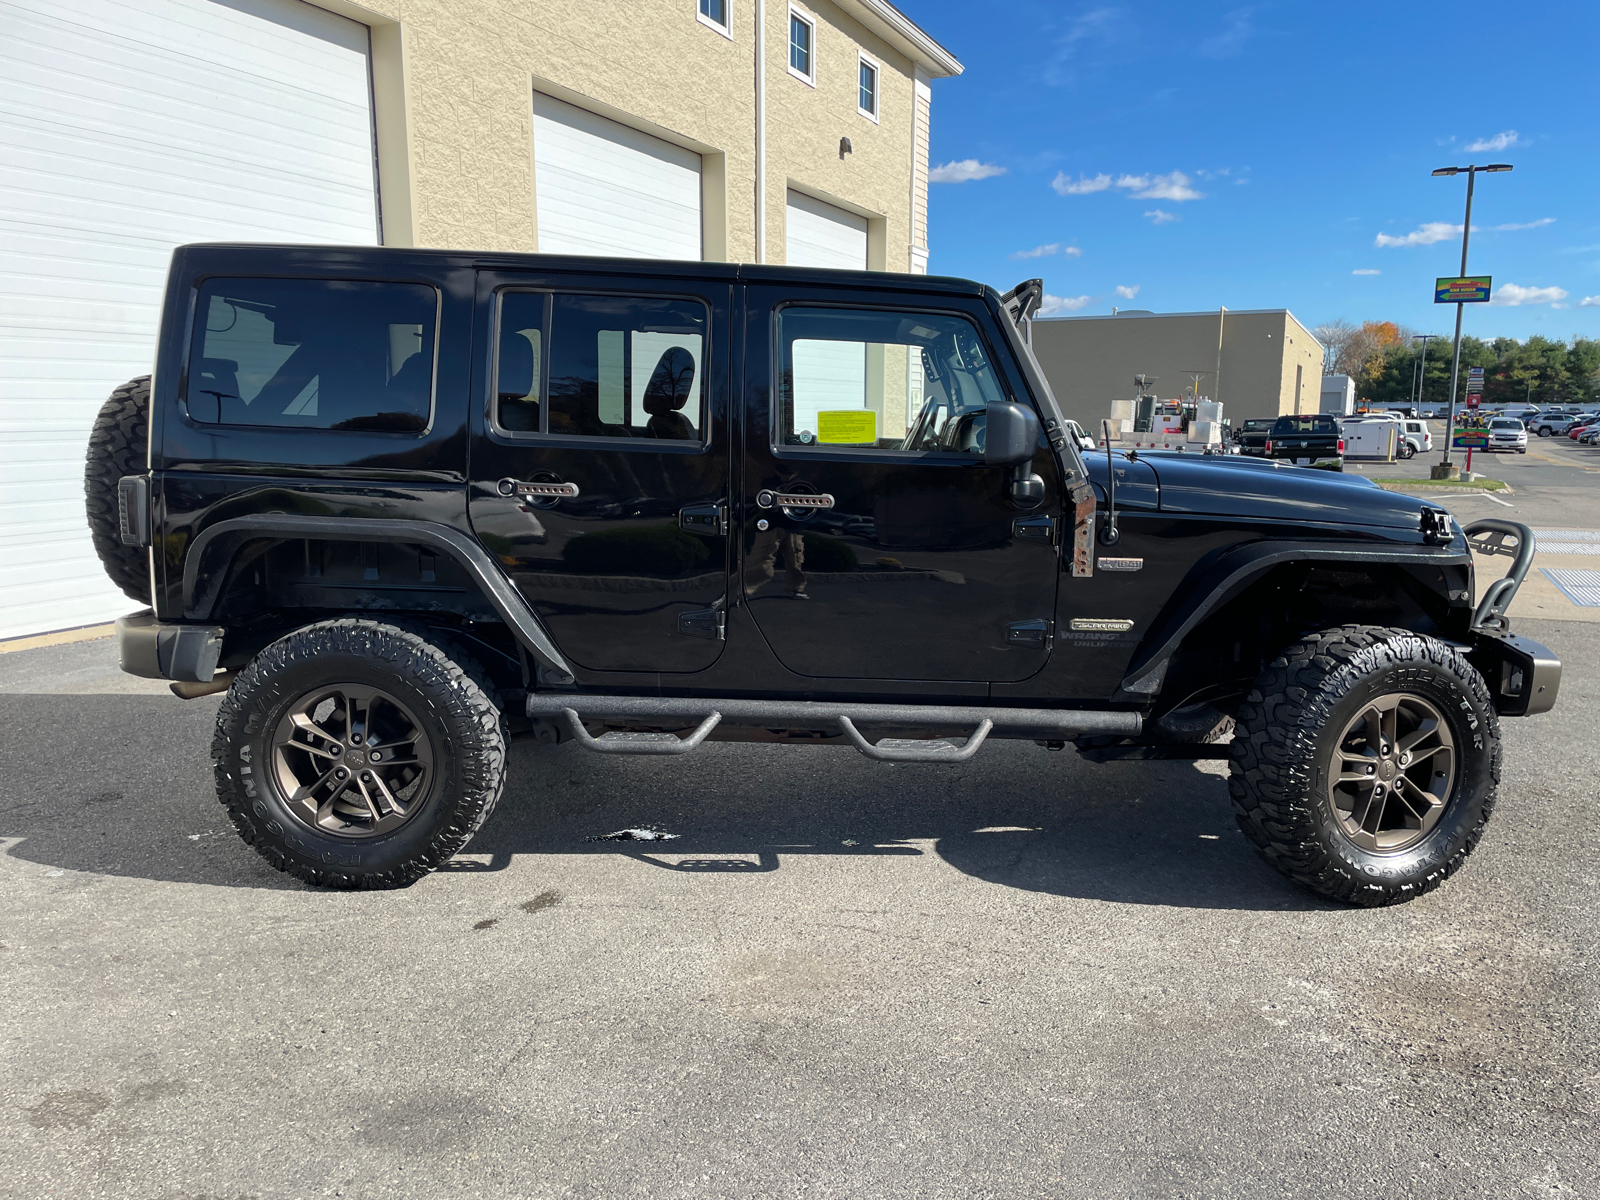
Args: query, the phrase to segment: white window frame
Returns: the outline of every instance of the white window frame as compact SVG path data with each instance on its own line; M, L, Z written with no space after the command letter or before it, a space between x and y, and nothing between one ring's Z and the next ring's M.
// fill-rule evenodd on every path
M881 108L882 86L882 71L881 64L863 51L858 51L858 70L856 82L857 110L860 115L876 124L880 121L879 112ZM873 97L875 109L870 111L860 106L860 68L863 64L873 70Z
M816 81L818 53L817 37L818 23L815 17L791 2L789 6L790 26L786 29L785 48L786 67L790 75L813 88L817 86ZM810 61L811 73L807 75L794 68L792 60L792 22L798 19L810 29Z
M700 0L695 0L695 14L698 22L720 34L732 41L733 37L732 29L734 0L723 0L724 5L727 16L727 24L723 25L700 11Z

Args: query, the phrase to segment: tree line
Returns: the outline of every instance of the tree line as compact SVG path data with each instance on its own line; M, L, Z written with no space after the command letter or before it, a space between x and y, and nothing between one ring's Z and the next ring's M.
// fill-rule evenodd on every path
M1463 402L1468 367L1485 369L1484 405L1497 407L1526 401L1538 405L1587 403L1600 398L1600 339L1574 337L1569 343L1537 335L1522 341L1510 338L1481 339L1463 336L1457 402ZM1312 330L1326 350L1325 372L1348 374L1355 380L1357 398L1371 403L1408 402L1415 396L1417 365L1424 357L1422 344L1412 342L1413 331L1389 321L1366 321L1359 326L1336 320ZM1422 405L1447 405L1452 350L1449 337L1438 337L1426 344Z

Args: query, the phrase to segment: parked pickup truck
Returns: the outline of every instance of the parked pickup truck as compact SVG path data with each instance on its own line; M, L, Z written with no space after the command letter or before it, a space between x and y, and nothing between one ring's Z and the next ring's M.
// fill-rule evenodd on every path
M1345 447L1337 418L1327 415L1306 415L1302 416L1280 416L1274 422L1264 442L1265 456L1270 459L1287 460L1292 464L1342 461Z
M1459 527L1445 510L1357 479L1236 456L1081 450L1029 346L1041 280L1001 293L967 280L863 271L392 248L207 245L174 252L153 373L115 389L92 429L85 477L90 527L107 573L145 608L117 625L123 670L170 681L179 696L222 695L209 752L220 802L243 839L277 869L326 888L399 888L446 864L481 828L506 787L509 738L527 738L522 795L540 803L564 785L564 752L679 756L716 741L781 743L931 769L971 761L989 739L1012 739L992 820L1008 824L1019 786L1029 813L1048 795L1068 825L1078 800L1057 751L1071 745L1087 759L1227 759L1238 827L1269 863L1317 894L1364 906L1402 902L1441 885L1480 841L1502 778L1500 720L1543 712L1555 702L1561 665L1546 649L1511 632L1504 614L1536 550L1531 530L1503 519ZM762 773L809 769L758 751L724 761L720 781L763 805ZM1475 596L1473 550L1510 552L1514 567ZM884 776L885 804L941 786ZM1166 837L1129 809L1129 836ZM1039 746L1030 783L1014 769Z
M1234 439L1241 455L1256 457L1265 457L1265 443L1275 419L1263 418L1261 419L1248 419L1243 422L1236 433Z

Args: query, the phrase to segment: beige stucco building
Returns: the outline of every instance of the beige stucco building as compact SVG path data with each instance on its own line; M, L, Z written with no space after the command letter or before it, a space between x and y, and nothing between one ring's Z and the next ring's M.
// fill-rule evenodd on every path
M1156 378L1152 392L1165 399L1195 392L1224 404L1223 414L1236 425L1245 418L1318 411L1324 349L1311 333L1286 309L1232 311L1222 308L1211 312L1164 314L1126 311L1115 315L1043 318L1033 322L1033 347L1066 414L1093 432L1108 414L1111 401L1133 398L1137 373Z
M536 95L554 98L697 155L701 174L701 257L710 260L786 262L791 192L813 197L866 222L866 267L921 272L927 263L926 202L931 80L961 72L960 62L885 0L617 0L595 5L495 0L313 0L370 28L382 237L386 244L538 251L542 246ZM792 68L791 36L796 19L809 27L809 70ZM863 63L876 81L871 104L863 101Z

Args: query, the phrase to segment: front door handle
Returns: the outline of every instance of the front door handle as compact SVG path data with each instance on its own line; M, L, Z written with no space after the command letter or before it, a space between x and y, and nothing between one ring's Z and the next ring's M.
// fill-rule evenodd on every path
M758 507L765 509L776 507L815 510L831 509L836 502L832 494L786 493L764 489L758 492L755 499Z
M499 494L506 497L517 496L530 499L575 498L581 493L579 487L576 483L547 481L527 482L520 481L510 478L498 480L497 487Z

